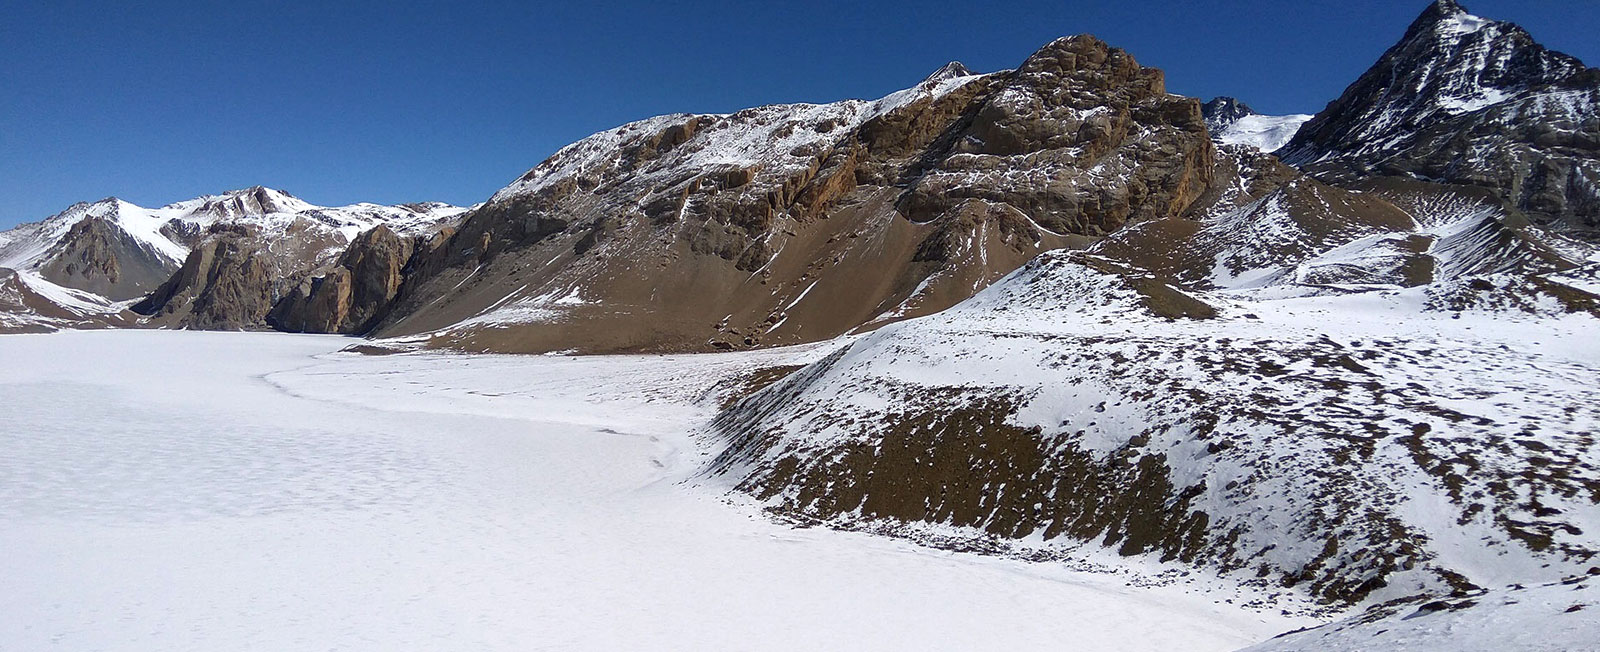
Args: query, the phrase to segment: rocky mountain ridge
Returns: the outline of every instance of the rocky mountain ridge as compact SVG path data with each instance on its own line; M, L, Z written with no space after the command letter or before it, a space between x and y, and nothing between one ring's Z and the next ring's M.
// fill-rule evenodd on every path
M84 320L50 321L29 310L31 328L99 326L155 326L234 329L266 327L265 313L296 283L328 267L359 234L381 227L413 237L430 235L468 210L439 203L382 206L368 203L333 208L313 205L284 192L259 186L195 198L150 210L116 198L75 205L53 217L0 233L0 267L16 271L16 282L28 285L40 297L86 297L99 308ZM63 304L43 312L76 314L84 308Z

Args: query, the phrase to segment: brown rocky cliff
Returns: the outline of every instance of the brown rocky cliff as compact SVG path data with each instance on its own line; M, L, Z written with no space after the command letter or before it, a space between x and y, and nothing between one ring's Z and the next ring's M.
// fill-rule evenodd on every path
M402 280L402 272L418 247L417 239L400 236L388 228L380 225L357 236L342 255L334 268L324 276L305 281L288 292L277 304L267 318L268 323L279 329L300 332L355 334L365 332L373 319L396 296Z
M180 269L154 292L132 308L137 313L151 317L150 324L207 330L236 330L258 328L273 304L273 275L271 265L248 237L229 235L210 239L192 251Z

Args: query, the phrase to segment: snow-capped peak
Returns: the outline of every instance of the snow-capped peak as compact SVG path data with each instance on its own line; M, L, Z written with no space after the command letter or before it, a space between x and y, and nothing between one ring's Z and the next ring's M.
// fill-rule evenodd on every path
M180 209L192 216L206 216L218 219L232 219L249 216L258 216L279 213L295 213L321 208L304 201L284 191L260 186L227 191L218 195L208 195L163 207L164 210Z
M1362 157L1405 148L1420 127L1435 120L1465 115L1538 94L1586 72L1586 66L1574 57L1542 47L1519 25L1475 16L1454 0L1441 0L1429 6L1409 27L1404 37L1318 117L1311 120L1282 154L1287 163L1302 165L1340 158Z
M952 79L968 77L976 74L959 61L952 61L939 68L925 78L919 85L938 84Z
M33 269L45 263L54 247L77 225L87 219L103 219L144 248L175 266L187 256L193 237L217 223L240 223L271 231L282 231L295 222L312 223L337 233L346 242L360 232L382 223L399 232L422 232L431 226L471 210L435 202L390 206L363 203L333 208L314 205L284 191L258 186L178 201L153 210L112 196L95 202L81 202L45 220L21 225L0 233L0 267L22 270Z
M1234 98L1224 96L1215 98L1203 105L1202 112L1214 141L1220 144L1245 145L1266 152L1273 152L1291 140L1303 124L1313 117L1307 114L1294 114L1278 116L1260 115L1247 105Z

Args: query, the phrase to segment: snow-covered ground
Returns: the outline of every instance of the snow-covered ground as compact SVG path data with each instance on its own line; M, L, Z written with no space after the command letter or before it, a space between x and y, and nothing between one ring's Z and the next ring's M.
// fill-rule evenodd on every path
M790 529L692 479L704 458L689 433L715 406L705 395L719 378L757 367L810 360L826 348L690 357L641 356L592 358L423 355L368 357L332 353L350 340L322 336L110 330L0 339L0 648L9 650L426 649L1234 649L1313 622L1228 605L1174 586L1133 588L1116 576L917 547L903 541L824 529Z

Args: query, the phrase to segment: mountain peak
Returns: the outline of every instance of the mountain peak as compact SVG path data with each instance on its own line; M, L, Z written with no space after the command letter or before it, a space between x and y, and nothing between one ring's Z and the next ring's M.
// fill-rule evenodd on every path
M924 79L922 84L934 84L952 79L971 76L975 74L963 64L958 61L951 61L933 72Z
M1455 0L1436 0L1425 10L1424 15L1435 15L1444 17L1469 14L1466 8Z
M1218 131L1247 116L1257 114L1252 108L1235 98L1226 96L1219 96L1205 103L1202 107L1202 114L1209 128L1214 132Z
M1498 28L1497 32L1489 34L1490 38L1497 38L1501 33L1522 32L1521 28L1509 23L1491 20L1470 14L1466 8L1453 0L1439 0L1426 8L1423 12L1410 26L1402 42L1408 42L1421 38L1454 42L1492 26Z
M287 212L297 212L312 209L316 207L284 191L258 185L247 188L224 191L221 195L198 198L202 203L194 212L220 218L231 218Z

